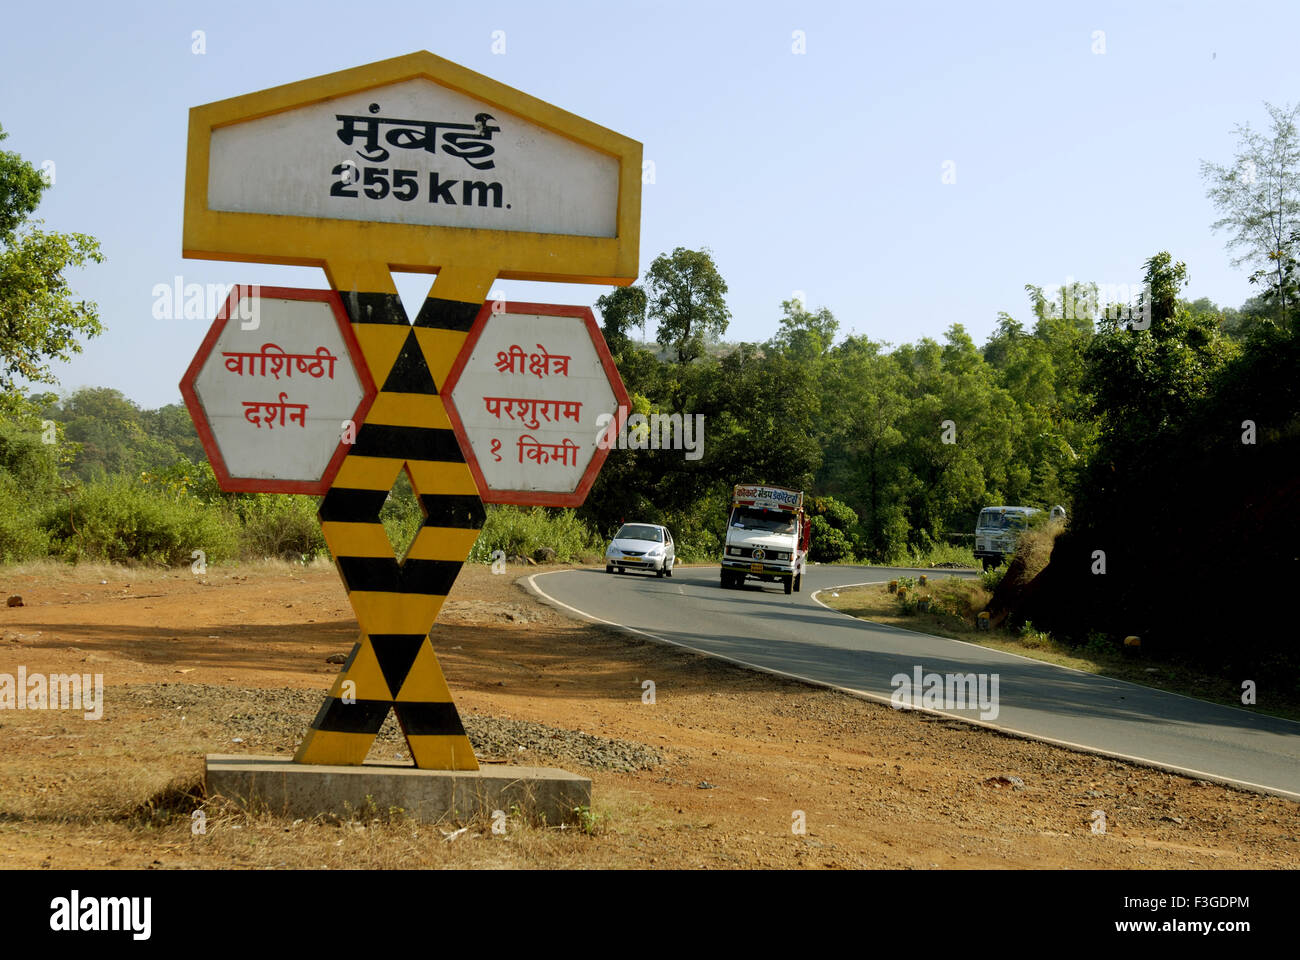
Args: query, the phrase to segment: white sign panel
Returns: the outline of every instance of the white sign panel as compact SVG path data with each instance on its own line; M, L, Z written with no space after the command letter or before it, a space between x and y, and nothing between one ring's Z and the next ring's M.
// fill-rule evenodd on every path
M236 306L234 299L219 333L206 347L191 387L203 414L200 430L209 432L229 478L307 483L319 482L339 453L341 440L366 393L331 300L257 296L242 287Z
M496 107L423 79L413 79L211 130L208 201L211 210L559 234L609 238L617 235L619 159L577 143Z
M486 501L564 503L564 499L548 499L542 494L585 494L606 451L598 449L604 420L617 415L623 388L588 309L511 303L504 311L483 317L478 334L453 368L448 396L458 432L472 447L471 465Z

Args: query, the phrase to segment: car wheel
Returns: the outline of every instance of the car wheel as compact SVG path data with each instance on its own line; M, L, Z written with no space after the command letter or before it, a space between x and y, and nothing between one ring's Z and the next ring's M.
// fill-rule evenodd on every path
M666 568L662 565L655 571L658 578L663 579L666 575Z
M802 575L797 573L794 578L794 584L793 588L794 592L801 592L801 583Z
M982 567L983 571L988 571L991 567L991 560L987 557L982 557L981 559Z
M614 567L609 565L605 566L605 572L608 574L614 574Z
M673 568L675 565L675 560L668 565L666 573L667 577L671 578L673 574Z
M793 591L793 577L785 578L784 585L784 594L790 595Z

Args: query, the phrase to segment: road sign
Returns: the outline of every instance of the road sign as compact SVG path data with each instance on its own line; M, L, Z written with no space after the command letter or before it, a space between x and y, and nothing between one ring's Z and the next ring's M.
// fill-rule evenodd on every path
M304 764L361 764L389 712L395 712L417 767L474 771L478 765L429 639L429 631L485 520L478 487L444 403L449 372L497 278L627 285L638 275L642 145L633 140L424 51L194 108L190 112L183 239L185 257L320 266L340 300L378 391L320 504L321 526L360 626L360 637L294 757ZM410 479L426 518L399 561L378 515L402 470ZM438 275L416 318L409 318L392 281L391 269ZM570 496L585 495L605 452L594 450ZM275 417L291 397L270 396ZM582 394L582 427L594 446Z
M222 490L322 494L328 490L377 392L336 291L236 286L216 318L179 386Z
M482 264L501 277L627 284L637 276L642 151L639 143L424 51L195 108L190 113L184 241L185 256L320 265L341 255L424 270L453 263Z
M609 444L598 442L610 427L616 434L629 406L625 388L590 308L495 301L484 304L444 384L444 405L484 502L574 507L583 503L609 451Z

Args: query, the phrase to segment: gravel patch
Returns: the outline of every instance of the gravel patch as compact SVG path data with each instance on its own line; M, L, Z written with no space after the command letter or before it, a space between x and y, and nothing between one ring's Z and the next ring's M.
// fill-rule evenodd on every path
M213 748L214 752L293 751L322 703L322 692L287 688L248 688L201 684L158 683L126 685L116 688L113 703L163 715L185 716L187 722L207 721L218 726L230 742ZM537 757L573 762L593 768L627 772L653 768L665 762L661 751L640 743L604 737L512 718L462 714L462 721L477 757L482 761L532 762ZM394 714L390 712L376 739L371 759L411 759Z

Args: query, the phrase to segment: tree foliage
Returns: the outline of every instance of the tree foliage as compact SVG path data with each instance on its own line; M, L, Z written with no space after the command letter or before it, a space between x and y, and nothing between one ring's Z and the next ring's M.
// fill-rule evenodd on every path
M693 251L678 246L671 254L662 254L653 261L647 273L648 316L658 321L657 337L660 344L675 350L678 363L685 364L701 356L707 342L721 337L726 331L731 314L725 302L727 287L707 249Z
M625 287L619 287L597 299L595 305L602 318L602 332L611 351L617 355L623 353L630 344L630 330L635 327L644 332L647 308L647 297L644 289L636 284Z
M1280 107L1265 103L1272 129L1268 134L1255 130L1248 123L1237 126L1238 146L1232 166L1201 161L1202 176L1208 183L1207 195L1222 215L1212 228L1229 231L1228 250L1238 251L1232 264L1251 263L1259 268L1255 276L1270 276L1278 322L1285 327L1295 306L1294 296L1286 291L1285 261L1287 244L1300 227L1300 104Z
M47 182L40 172L16 153L0 150L0 396L7 397L7 406L12 409L18 379L39 383L54 383L49 366L50 359L67 360L82 348L78 338L96 336L102 329L94 303L76 299L64 274L69 269L103 261L98 242L86 234L47 232L39 229L40 221L31 220ZM0 141L8 136L0 128Z

